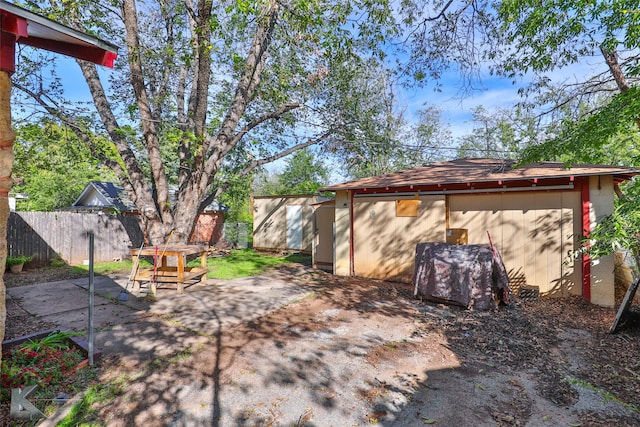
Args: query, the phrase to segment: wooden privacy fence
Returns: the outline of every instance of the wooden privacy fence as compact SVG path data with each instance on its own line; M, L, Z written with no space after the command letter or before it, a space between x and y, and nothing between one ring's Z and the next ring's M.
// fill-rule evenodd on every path
M115 215L95 213L57 212L11 212L7 227L8 256L26 255L35 257L28 266L36 267L49 265L52 259L59 258L72 265L84 264L89 259L89 232L93 232L95 236L94 257L95 262L119 260L129 257L130 248L140 246L143 237L138 216Z

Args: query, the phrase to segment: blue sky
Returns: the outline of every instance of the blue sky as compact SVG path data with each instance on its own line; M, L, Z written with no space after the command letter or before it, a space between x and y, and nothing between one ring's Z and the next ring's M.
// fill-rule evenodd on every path
M460 79L455 71L443 74L441 92L434 92L432 87L427 87L419 91L404 91L403 98L409 112L418 110L426 101L429 105L436 105L442 109L442 121L449 124L453 136L458 137L470 133L473 127L472 118L472 112L475 107L482 106L489 111L501 108L511 108L524 100L518 93L519 89L527 86L532 80L532 76L526 76L515 83L510 79L489 75L488 71L483 73L477 85L478 89L470 93L466 93L462 96L460 90ZM596 74L607 70L604 60L599 57L584 57L581 62L547 73L553 83L559 83L568 82L572 83L581 82Z

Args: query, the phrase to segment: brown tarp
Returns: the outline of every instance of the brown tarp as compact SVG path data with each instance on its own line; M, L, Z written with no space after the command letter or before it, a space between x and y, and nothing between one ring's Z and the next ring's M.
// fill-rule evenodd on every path
M469 309L486 310L496 307L498 301L503 301L508 293L508 277L498 250L488 245L455 245L444 243L429 243L417 243L414 276L413 274L414 295L423 297L428 300L463 306Z

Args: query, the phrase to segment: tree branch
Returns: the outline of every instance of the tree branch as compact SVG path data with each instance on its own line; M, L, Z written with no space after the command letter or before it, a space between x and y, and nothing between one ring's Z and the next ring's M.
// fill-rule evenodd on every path
M244 127L232 138L230 142L232 145L236 145L244 136L254 128L266 121L272 119L278 119L284 114L295 109L300 107L302 105L298 103L288 103L283 105L277 110L263 115L255 119L248 124Z
M306 142L297 144L281 152L265 158L256 160L252 162L240 172L235 175L237 176L245 176L257 168L265 164L270 163L286 156L296 151L318 143L327 138L332 132L328 131L314 139L309 138ZM199 209L201 211L214 201L221 194L230 186L230 182L227 181L219 186L216 191L208 195L201 204Z

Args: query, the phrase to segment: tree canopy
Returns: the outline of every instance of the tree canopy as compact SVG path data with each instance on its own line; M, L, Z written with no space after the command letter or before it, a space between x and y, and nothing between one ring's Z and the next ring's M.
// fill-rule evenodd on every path
M338 111L329 109L323 94L329 83L348 77L333 70L343 64L380 56L382 43L394 29L388 4L384 2L356 2L341 0L323 3L300 1L285 2L149 1L122 0L113 2L29 2L26 6L75 28L94 33L123 47L115 72L99 71L93 64L77 61L93 99L92 109L69 101L56 74L55 58L25 49L21 51L22 66L14 77L14 85L24 97L36 102L42 114L66 124L100 161L114 172L142 214L146 233L150 242L163 241L173 229L176 241L184 241L190 233L199 210L228 187L228 182L216 179L224 168L244 177L257 167L310 145L325 141L341 124ZM115 148L117 156L105 155L95 143L95 134L108 139ZM169 198L169 184L176 184L179 190L174 203Z
M323 160L317 157L310 148L306 148L297 151L287 158L282 172L270 172L264 169L254 184L257 195L263 196L272 195L297 195L316 194L320 188L328 184L329 175L329 171Z
M40 124L23 124L16 129L16 140L14 146L15 158L13 172L13 193L27 193L28 199L18 201L18 209L23 210L49 211L69 207L78 197L89 181L96 180L114 181L115 175L92 156L87 147L79 143L74 133L51 122ZM97 142L106 152L111 149L107 141Z

